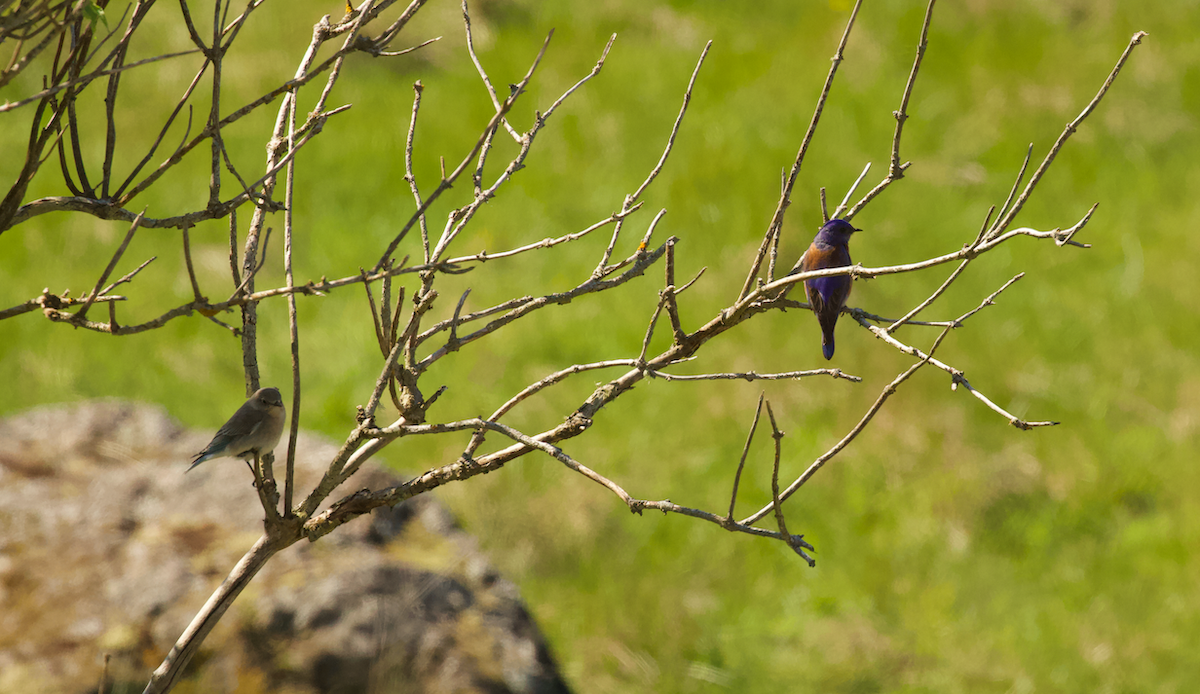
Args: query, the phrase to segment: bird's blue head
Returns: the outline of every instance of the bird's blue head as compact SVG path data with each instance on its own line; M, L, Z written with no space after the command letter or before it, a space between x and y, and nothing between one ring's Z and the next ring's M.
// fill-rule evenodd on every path
M830 245L841 246L847 245L850 237L854 232L862 231L854 227L848 222L842 219L832 219L824 224L813 241Z

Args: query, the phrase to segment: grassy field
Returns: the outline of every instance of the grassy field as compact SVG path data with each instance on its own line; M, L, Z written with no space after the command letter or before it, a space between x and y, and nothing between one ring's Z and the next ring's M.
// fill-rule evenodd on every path
M1027 276L948 339L938 357L964 370L974 385L1019 417L1062 421L1061 427L1020 432L930 368L907 382L866 431L788 504L790 527L818 547L813 570L778 543L738 536L684 517L632 516L615 497L541 456L438 492L520 588L578 692L818 691L823 692L1187 692L1200 690L1200 510L1195 452L1200 438L1200 371L1196 314L1200 155L1200 7L1186 2L983 2L938 4L901 149L909 173L855 219L854 258L868 267L910 262L957 249L974 237L989 205L1002 203L1030 142L1035 164L1095 93L1136 30L1150 32L1106 98L1065 147L1016 224L1041 229L1070 226L1099 201L1079 249L1022 239L980 259L926 315L943 320L967 311L1019 271ZM714 40L673 153L620 251L629 252L657 209L668 210L657 234L679 236L679 274L707 273L682 301L683 323L694 328L733 300L775 206L781 173L794 157L848 14L849 2L645 3L616 0L605 3L486 2L474 11L478 52L498 86L519 80L551 27L551 49L514 121L519 129L593 66L611 32L618 36L603 72L556 113L511 187L488 205L457 248L497 250L581 229L617 210L658 159L701 48ZM415 80L425 87L416 153L417 178L432 187L441 157L457 162L492 111L464 48L458 5L442 2L425 8L400 44L445 36L409 58L352 58L332 103L353 103L299 159L297 277L348 276L373 259L413 210L401 159ZM765 389L785 432L783 476L794 476L839 439L910 360L843 318L834 364L864 382L646 383L602 412L593 430L565 448L636 495L720 511L758 398ZM160 402L189 426L214 427L241 394L240 347L230 335L198 316L123 340L51 324L34 313L0 323L1 415L43 403L109 396ZM818 187L838 201L867 162L874 164L859 194L885 173L899 98L912 61L925 6L894 1L865 3L795 193L784 231L784 262L798 258L819 222ZM450 386L434 413L446 420L489 412L523 386L574 362L635 357L662 281L658 269L619 291L544 312L522 330L442 362L428 382ZM343 437L380 364L361 289L300 301L306 428ZM127 227L89 218L48 215L0 234L0 309L51 290L87 291ZM777 371L824 366L812 315L793 311L763 316L711 345L690 371ZM563 290L588 276L608 240L607 234L507 263L489 263L459 279L476 309L514 295ZM264 9L237 59L234 104L290 76L315 20L335 4L309 2ZM160 257L129 290L128 323L190 299L176 232L146 230L137 236L118 272ZM857 282L851 304L896 317L931 293L951 269ZM528 431L558 423L606 375L582 376L514 414L510 424ZM277 301L261 308L261 359L266 383L289 384L286 307ZM141 203L165 212L204 206L204 153L193 166ZM212 225L192 232L210 297L225 297L227 229ZM464 439L402 442L379 460L417 472L458 457ZM738 510L747 513L770 499L769 437L759 437L752 452ZM247 171L260 171L269 113L230 133L233 156ZM11 181L27 128L19 111L0 130L0 174ZM152 104L193 68L163 66L126 86ZM260 287L282 284L281 260L267 264ZM926 348L934 335L906 327L898 336ZM61 184L43 175L33 195L62 194ZM130 129L158 127L135 112L121 124ZM182 37L165 29L157 40L174 46ZM512 153L511 143L499 143L494 161Z

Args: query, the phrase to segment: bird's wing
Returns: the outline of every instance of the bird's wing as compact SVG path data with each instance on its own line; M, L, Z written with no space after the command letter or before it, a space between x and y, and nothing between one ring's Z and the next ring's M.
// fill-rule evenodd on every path
M214 457L213 454L223 450L234 438L219 431L205 448L194 456L192 460L192 465L187 469L190 470L199 464Z
M255 410L249 401L240 407L218 430L216 436L225 436L231 438L241 437L251 433L261 418L254 417Z
M814 283L810 281L803 282L806 298L813 311L819 315L824 311L825 302L824 298L818 290Z

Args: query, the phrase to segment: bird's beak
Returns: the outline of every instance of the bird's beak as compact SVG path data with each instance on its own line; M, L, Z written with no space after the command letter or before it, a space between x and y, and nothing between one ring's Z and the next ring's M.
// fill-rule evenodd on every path
M853 233L857 233L863 231L862 229L852 227L853 231Z

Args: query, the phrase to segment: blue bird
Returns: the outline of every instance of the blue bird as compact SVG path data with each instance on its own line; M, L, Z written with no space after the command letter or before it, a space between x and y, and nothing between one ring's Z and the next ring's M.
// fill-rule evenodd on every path
M828 360L832 358L835 348L834 331L839 315L847 300L851 290L852 278L848 275L809 279L804 282L805 294L822 330L822 347L824 357ZM848 248L850 236L855 232L861 231L842 219L832 219L823 225L800 260L789 274L794 274L815 270L848 266L852 264Z
M241 458L246 462L272 451L280 440L286 415L280 391L271 387L257 390L232 416L218 431L206 448L195 456L191 465L185 472L210 459L225 457Z

